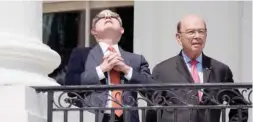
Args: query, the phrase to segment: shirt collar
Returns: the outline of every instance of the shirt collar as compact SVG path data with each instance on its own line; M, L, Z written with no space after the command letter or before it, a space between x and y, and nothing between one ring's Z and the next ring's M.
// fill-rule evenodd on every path
M108 50L109 45L103 42L99 42L99 44L102 49L103 53L106 53ZM118 44L116 44L112 46L118 53L119 51Z
M182 56L184 57L184 61L187 63L188 63L192 60L182 51ZM199 62L198 63L202 64L202 54L201 52L200 56L199 56L195 59Z

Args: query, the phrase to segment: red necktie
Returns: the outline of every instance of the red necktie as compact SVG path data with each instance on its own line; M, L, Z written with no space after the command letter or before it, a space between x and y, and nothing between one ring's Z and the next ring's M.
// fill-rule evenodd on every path
M122 95L122 91L120 90L113 90L112 93L112 99L115 101L112 101L112 106L113 108L117 108L121 107L122 103L122 98L121 100ZM110 74L110 84L114 85L115 84L120 84L120 74L119 72L112 69L109 74ZM115 110L115 114L119 117L123 114L123 110L121 109L119 110ZM116 51L113 47L109 47L108 50L111 52L116 52ZM120 103L113 102L116 101Z
M197 65L198 61L194 60L192 60L191 63L191 74L193 79L195 83L201 83L199 75L198 76ZM200 102L201 100L201 98L203 93L200 91L198 91L198 96Z

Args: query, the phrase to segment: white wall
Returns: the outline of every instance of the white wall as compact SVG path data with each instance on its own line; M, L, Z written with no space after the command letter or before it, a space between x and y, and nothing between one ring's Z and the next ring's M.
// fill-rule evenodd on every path
M251 1L247 2L235 1L231 2L227 1L220 2L212 1L206 2L202 1L192 2L189 1L185 2L180 1L176 2L172 1L164 1L156 2L152 1L144 2L135 0L134 7L134 52L136 53L143 54L150 64L151 69L158 63L170 57L177 55L181 48L177 43L175 39L176 27L177 22L186 14L197 14L203 17L206 21L208 32L207 43L204 51L206 55L210 56L229 65L234 75L235 82L252 81L252 44L251 29L252 25L251 22L252 6Z
M241 7L243 8L241 22L242 27L241 30L241 38L242 44L241 43L242 58L242 62L241 60L242 65L241 69L242 81L252 81L253 77L252 72L253 67L252 69L252 2L250 1L246 1L248 2L242 2L242 6Z

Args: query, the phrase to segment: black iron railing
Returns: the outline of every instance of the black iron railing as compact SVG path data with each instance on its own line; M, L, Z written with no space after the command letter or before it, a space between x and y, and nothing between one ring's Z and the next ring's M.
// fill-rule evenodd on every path
M62 111L64 114L64 122L68 122L68 111L80 111L79 122L89 122L88 120L84 121L83 111L88 111L94 113L96 122L100 122L99 117L100 114L107 113L104 111L110 111L111 115L111 122L114 122L115 116L113 111L120 109L124 109L124 122L130 122L131 116L136 109L142 112L140 114L142 122L150 122L149 117L156 119L153 121L162 122L162 114L171 112L172 122L180 122L179 112L186 111L190 114L184 117L189 117L189 121L195 122L195 116L199 116L202 122L215 122L221 119L217 116L213 117L213 112L221 112L222 122L227 122L226 118L227 109L234 110L235 116L228 119L240 122L247 122L247 113L248 109L252 109L252 83L230 83L222 84L216 83L218 84L128 84L111 86L105 85L68 86L62 86L34 87L38 92L47 92L48 98L48 108L47 118L48 122L53 122L53 113L56 111ZM123 94L119 94L123 100L121 103L107 92L114 90L120 90L124 91ZM118 108L106 107L107 101L113 101L118 103L121 107ZM149 106L139 106L137 105L140 101L144 102ZM199 101L198 92L202 92L202 96Z

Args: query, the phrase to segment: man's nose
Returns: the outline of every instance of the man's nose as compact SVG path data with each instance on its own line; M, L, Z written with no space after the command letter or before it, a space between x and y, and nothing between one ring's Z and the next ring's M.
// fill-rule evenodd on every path
M198 31L196 31L194 35L195 39L196 38L200 37L200 35Z
M105 19L111 19L111 16L105 16Z

